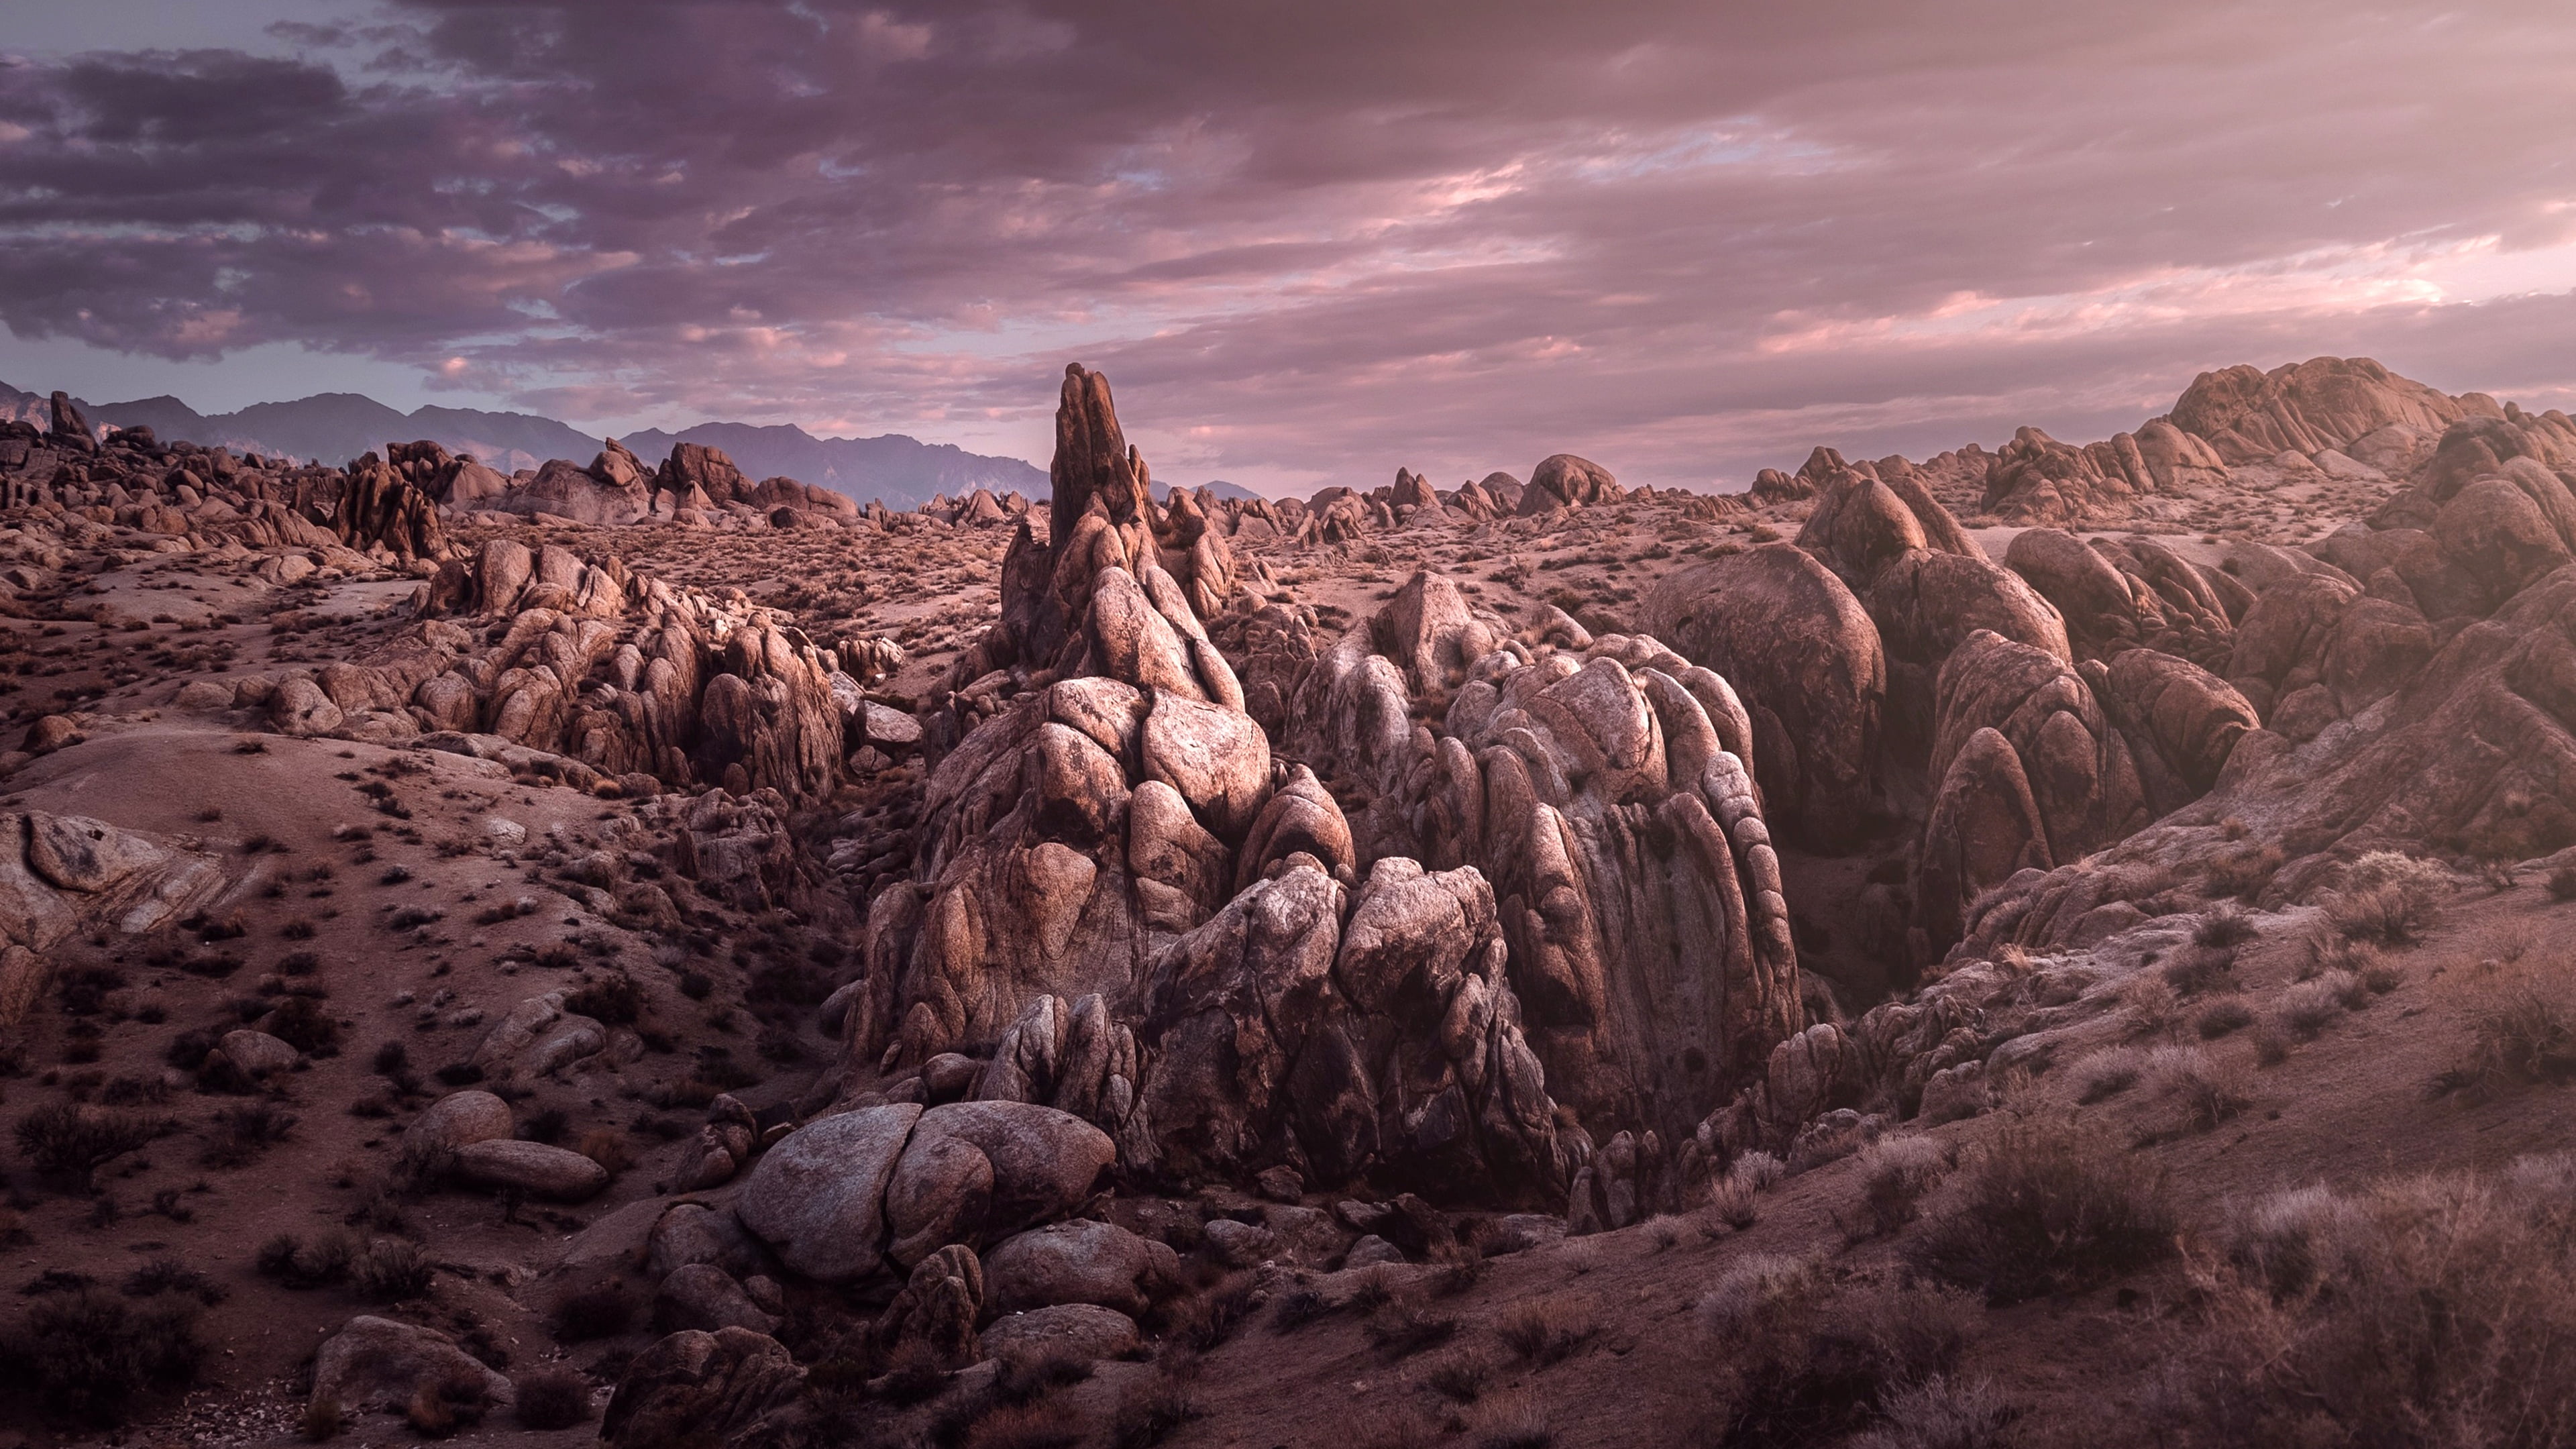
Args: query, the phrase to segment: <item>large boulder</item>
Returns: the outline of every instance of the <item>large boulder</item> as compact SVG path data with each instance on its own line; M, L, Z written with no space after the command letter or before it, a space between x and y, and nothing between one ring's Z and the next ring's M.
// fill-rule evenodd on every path
M711 1331L688 1330L669 1335L637 1355L625 1368L600 1423L600 1439L617 1449L689 1443L738 1442L750 1438L766 1416L794 1401L805 1376L786 1349L774 1339L737 1326Z
M885 1192L923 1110L916 1104L894 1103L826 1117L789 1133L760 1158L735 1199L733 1210L740 1222L777 1251L782 1262L801 1275L827 1283L853 1282L877 1272L884 1260L887 1238Z
M611 1176L603 1165L580 1153L533 1141L495 1139L470 1143L456 1150L454 1170L466 1181L483 1186L519 1192L549 1201L580 1202L597 1195L607 1186Z
M324 1342L314 1357L311 1402L332 1404L348 1414L379 1407L403 1408L420 1396L438 1397L443 1390L461 1390L488 1403L510 1403L515 1395L510 1381L457 1346L448 1335L429 1328L361 1314Z
M1142 1337L1134 1320L1121 1312L1087 1303L1068 1303L1004 1315L983 1331L979 1340L983 1357L997 1359L1019 1357L1034 1362L1053 1357L1086 1362L1123 1358L1141 1347Z
M977 1247L1072 1211L1090 1196L1095 1182L1117 1157L1112 1139L1099 1128L1067 1112L1024 1102L991 1100L944 1104L921 1114L887 1184L884 1201L893 1259L909 1266L948 1243Z
M1846 844L1863 835L1882 811L1876 771L1888 669L1876 625L1847 585L1805 551L1786 543L1756 547L1673 572L1647 594L1647 624L1657 636L1731 685L1752 718L1753 766L1770 816L1789 838L1824 849Z
M1093 1303L1133 1316L1142 1314L1151 1303L1179 1286L1179 1260L1171 1247L1106 1222L1078 1219L1037 1228L1003 1240L984 1255L983 1270L988 1300L998 1312L1012 1313L1067 1303Z
M2393 423L2437 433L2468 414L2461 403L2425 385L2400 377L2372 359L2321 357L2263 372L2245 364L2199 375L2178 400L2170 416L2173 425L2206 441L2230 465L2266 461L2286 450L2309 454L2340 447Z
M880 1362L899 1362L909 1354L920 1354L947 1370L962 1367L977 1358L976 1324L981 1320L987 1300L983 1266L973 1250L953 1243L916 1262L905 1286L888 1305L870 1330L870 1342Z

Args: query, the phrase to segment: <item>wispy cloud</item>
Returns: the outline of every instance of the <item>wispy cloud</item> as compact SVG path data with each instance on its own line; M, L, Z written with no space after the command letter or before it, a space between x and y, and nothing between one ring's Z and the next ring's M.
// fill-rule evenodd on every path
M1826 438L1863 452L1950 446L2032 420L2073 435L2136 423L2205 366L2355 350L2442 383L2562 402L2575 390L2576 170L2560 153L2576 126L2576 29L2544 3L2354 7L2313 0L2187 0L2148 9L2002 0L1753 4L1325 3L1266 8L1057 0L523 5L404 0L288 35L301 55L143 51L72 56L0 69L0 316L14 331L175 360L289 341L413 366L425 379L607 424L736 415L1041 451L1050 372L1071 356L1109 368L1160 471L1288 486L1378 481L1401 463L1460 478L1571 447L1639 480L1727 485Z

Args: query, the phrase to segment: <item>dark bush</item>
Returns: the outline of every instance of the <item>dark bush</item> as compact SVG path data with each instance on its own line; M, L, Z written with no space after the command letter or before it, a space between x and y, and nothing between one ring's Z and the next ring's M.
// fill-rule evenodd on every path
M207 1166L238 1167L256 1159L270 1147L290 1137L298 1119L274 1102L264 1100L232 1107L218 1113L210 1125L212 1129L201 1159Z
M595 980L565 998L564 1009L571 1013L589 1017L611 1026L633 1025L640 1017L643 1001L641 986L630 976L618 971Z
M87 1188L93 1169L111 1159L148 1143L158 1135L161 1125L153 1118L131 1110L80 1106L66 1101L31 1110L17 1121L14 1134L20 1154L39 1172Z
M193 1381L206 1350L195 1329L197 1308L185 1299L166 1296L135 1304L93 1290L41 1299L27 1313L24 1340L15 1356L24 1360L30 1382L51 1410L101 1426L114 1425L138 1409L137 1397L148 1390L181 1388Z
M375 1303L406 1302L428 1294L434 1274L429 1259L418 1245L399 1238L380 1238L370 1244L356 1258L351 1271L352 1283L360 1295Z
M636 1319L636 1305L631 1295L621 1287L611 1284L570 1294L557 1303L554 1334L561 1341L576 1342L617 1336L627 1331Z
M543 1431L571 1428L590 1419L591 1386L586 1376L566 1366L556 1365L538 1369L514 1377L516 1421L525 1428Z
M327 1057L337 1053L341 1030L319 1001L309 996L290 996L281 1002L260 1028L310 1056Z
M2059 1292L2075 1292L2154 1263L2174 1252L2174 1223L2158 1177L2066 1124L2021 1123L1997 1132L1965 1175L1965 1188L1908 1248L1912 1265L1933 1278L1984 1293L1991 1303L2005 1304Z

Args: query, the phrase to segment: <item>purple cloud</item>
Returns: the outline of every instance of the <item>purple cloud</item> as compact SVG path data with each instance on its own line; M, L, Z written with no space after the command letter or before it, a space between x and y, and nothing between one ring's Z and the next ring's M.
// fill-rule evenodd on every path
M1944 5L1148 4L476 4L407 0L374 22L303 29L301 61L204 51L97 54L0 70L0 317L15 331L176 359L282 339L382 358L587 422L733 416L1041 450L1050 375L1070 356L1109 370L1160 475L1296 487L1383 480L1399 463L1462 478L1571 447L1636 481L1728 486L1821 440L1861 454L1996 441L2018 421L2091 437L2159 410L2202 367L2364 351L2437 383L2558 405L2576 397L2569 291L2576 277L2576 178L2558 152L2576 126L2576 29L2536 2L2436 9L2188 0L2152 11L2003 0Z

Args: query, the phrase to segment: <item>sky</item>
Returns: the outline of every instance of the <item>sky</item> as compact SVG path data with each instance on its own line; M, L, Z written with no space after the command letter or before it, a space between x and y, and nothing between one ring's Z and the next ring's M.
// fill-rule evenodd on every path
M1825 442L1867 457L2003 441L2021 423L2087 441L2161 413L2202 369L2362 354L2453 392L2476 388L2538 408L2576 403L2576 12L2560 1L2180 0L2121 7L2046 0L1599 0L1581 5L1510 0L937 0L933 3L375 0L0 1L0 379L107 400L172 391L208 412L317 391L541 412L605 433L716 418L915 437L1044 461L1058 376L1068 360L1106 370L1157 478L1299 492L1423 471L1443 485L1572 450L1634 482L1731 490Z

